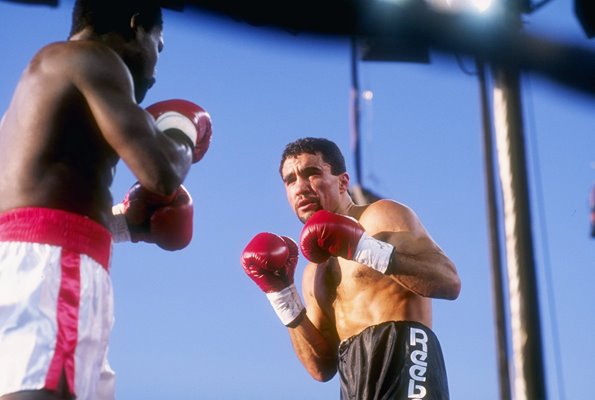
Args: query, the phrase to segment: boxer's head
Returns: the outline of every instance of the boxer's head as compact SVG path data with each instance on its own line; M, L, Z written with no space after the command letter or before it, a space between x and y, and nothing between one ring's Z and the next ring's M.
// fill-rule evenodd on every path
M163 25L162 14L161 9L157 0L76 0L72 14L72 22L70 36L72 36L85 28L90 27L98 35L109 33L117 33L128 40L134 39L134 31L131 27L131 19L135 16L137 25L142 27L148 32L156 27L161 29Z
M162 12L158 0L77 0L74 6L72 16L72 24L69 38L86 30L90 33L83 38L98 38L117 52L129 68L135 84L135 96L138 102L142 101L150 87L155 83L156 66L159 54L164 47L162 34L163 26ZM121 38L113 41L114 37Z
M280 174L282 174L282 169L286 159L291 157L295 157L301 154L305 153L314 155L320 153L323 161L329 164L333 175L339 175L346 172L345 160L338 146L333 142L324 138L305 137L297 140L286 145L282 155L279 170Z
M349 176L346 171L343 155L335 143L329 140L321 138L302 138L287 145L282 156L279 171L284 182L288 201L299 219L304 223L312 214L321 209L336 212L349 200L348 188L349 184Z

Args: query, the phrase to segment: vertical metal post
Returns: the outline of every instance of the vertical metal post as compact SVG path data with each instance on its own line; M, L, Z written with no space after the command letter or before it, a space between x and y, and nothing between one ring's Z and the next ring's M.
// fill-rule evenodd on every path
M519 70L503 67L494 67L494 106L496 138L501 184L503 195L507 261L513 351L515 372L514 377L514 391L516 400L546 400L546 394L542 347L541 328L531 224L523 126Z
M356 184L362 185L361 149L360 116L360 94L358 68L357 69L359 58L358 40L354 35L351 39L351 94L352 134L352 143L354 155L355 169Z
M589 199L590 213L590 236L594 238L595 238L595 183L592 187Z
M488 216L492 285L492 295L494 305L498 371L500 400L511 400L510 374L509 370L508 349L509 343L505 312L503 264L501 258L500 228L499 230L494 164L492 135L493 135L487 82L484 62L477 60L476 63L480 88L480 100L482 116L484 168L486 183L486 192Z

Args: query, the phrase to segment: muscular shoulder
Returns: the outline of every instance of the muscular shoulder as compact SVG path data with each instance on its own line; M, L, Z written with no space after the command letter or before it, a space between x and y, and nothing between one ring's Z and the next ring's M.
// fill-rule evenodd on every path
M382 199L368 205L365 210L360 216L359 221L365 229L373 234L377 232L388 231L411 230L411 228L419 223L417 216L411 208L401 203L387 199Z
M108 47L99 43L90 41L63 41L49 44L39 50L33 59L33 63L44 63L44 66L48 66L59 65L68 69L74 69L95 64L99 60L102 65L106 63L118 63L118 57L116 53Z
M111 79L128 80L128 71L122 60L113 49L100 43L92 41L64 41L50 44L44 47L36 54L29 67L30 72L36 72L45 75L54 75L71 81L77 85L84 85L95 80L110 78ZM122 80L118 84L123 84Z

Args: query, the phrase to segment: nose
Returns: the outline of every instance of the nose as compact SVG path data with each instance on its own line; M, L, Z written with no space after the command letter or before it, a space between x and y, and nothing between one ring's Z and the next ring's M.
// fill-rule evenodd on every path
M309 179L298 176L296 179L296 183L295 185L296 191L296 195L303 195L311 192L311 188Z

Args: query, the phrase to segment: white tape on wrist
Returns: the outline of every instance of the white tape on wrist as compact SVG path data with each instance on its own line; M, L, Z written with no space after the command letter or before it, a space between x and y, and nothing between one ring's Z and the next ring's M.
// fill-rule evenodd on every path
M112 233L112 241L116 243L122 242L126 242L131 241L130 233L128 227L124 213L124 204L120 203L112 207L112 217L108 223L110 232Z
M382 273L387 271L390 260L394 247L390 244L376 239L364 232L358 243L353 259L355 261L368 266Z
M190 119L179 113L174 111L170 111L162 114L157 118L156 123L157 127L163 132L169 129L177 129L181 131L188 136L194 145L196 145L198 134L196 127Z
M304 309L301 299L294 284L291 285L281 290L280 292L266 293L266 295L276 313L283 324L287 326L297 318L301 314Z

